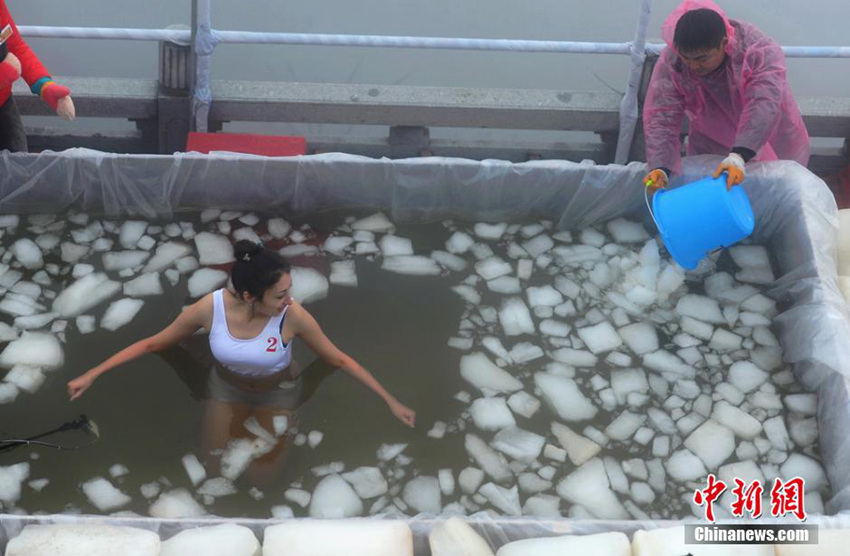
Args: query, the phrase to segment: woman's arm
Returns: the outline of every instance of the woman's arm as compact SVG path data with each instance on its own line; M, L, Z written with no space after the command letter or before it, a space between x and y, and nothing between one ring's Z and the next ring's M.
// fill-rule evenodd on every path
M372 390L386 402L395 416L409 427L413 427L415 423L415 412L402 404L383 387L373 375L347 354L335 346L327 337L313 316L296 301L289 307L290 317L295 315L295 333L320 357L329 364L342 369Z
M99 376L118 366L135 359L146 353L159 351L172 346L189 337L199 329L204 326L208 319L204 318L207 311L211 310L211 303L205 298L185 309L169 326L156 334L136 342L120 351L105 361L76 378L68 382L68 392L72 401L80 397Z

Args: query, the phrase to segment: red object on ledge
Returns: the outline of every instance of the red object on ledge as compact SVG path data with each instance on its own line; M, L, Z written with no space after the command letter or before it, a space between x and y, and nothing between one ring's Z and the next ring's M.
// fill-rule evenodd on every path
M305 137L259 135L255 134L190 132L187 141L186 153L192 151L207 154L212 151L225 151L276 157L283 156L293 156L306 154L307 147Z

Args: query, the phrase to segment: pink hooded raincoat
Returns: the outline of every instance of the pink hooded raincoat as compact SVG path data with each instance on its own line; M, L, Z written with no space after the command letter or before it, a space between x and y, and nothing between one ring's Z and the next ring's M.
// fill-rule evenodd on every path
M668 46L662 53L653 73L644 108L647 159L649 168L665 167L675 172L681 172L680 140L683 118L686 114L690 122L687 155L704 154L727 155L733 147L744 147L756 152L755 160L794 160L806 166L810 155L809 138L798 107L787 82L785 58L778 44L751 25L726 18L720 8L710 0L685 0L666 20L662 28L663 37ZM673 44L676 25L685 12L701 8L713 9L723 17L729 41L725 50L726 58L721 67L708 76L698 77L679 58Z

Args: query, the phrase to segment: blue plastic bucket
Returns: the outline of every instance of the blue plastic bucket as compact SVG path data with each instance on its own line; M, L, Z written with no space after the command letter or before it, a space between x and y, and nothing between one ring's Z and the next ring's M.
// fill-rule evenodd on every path
M683 268L691 270L711 251L719 247L728 247L749 236L754 230L754 216L748 196L742 187L737 186L727 191L725 173L718 178L707 178L670 190L658 190L652 201L652 211L662 239L672 257Z

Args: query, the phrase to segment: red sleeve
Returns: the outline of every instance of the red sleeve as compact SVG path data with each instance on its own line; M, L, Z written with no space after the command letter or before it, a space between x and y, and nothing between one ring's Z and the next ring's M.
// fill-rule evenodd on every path
M29 86L45 76L49 76L49 72L42 64L35 54L21 37L15 24L5 4L4 0L0 0L0 31L8 25L12 27L12 33L6 42L9 51L16 55L21 62L22 72L22 76Z

